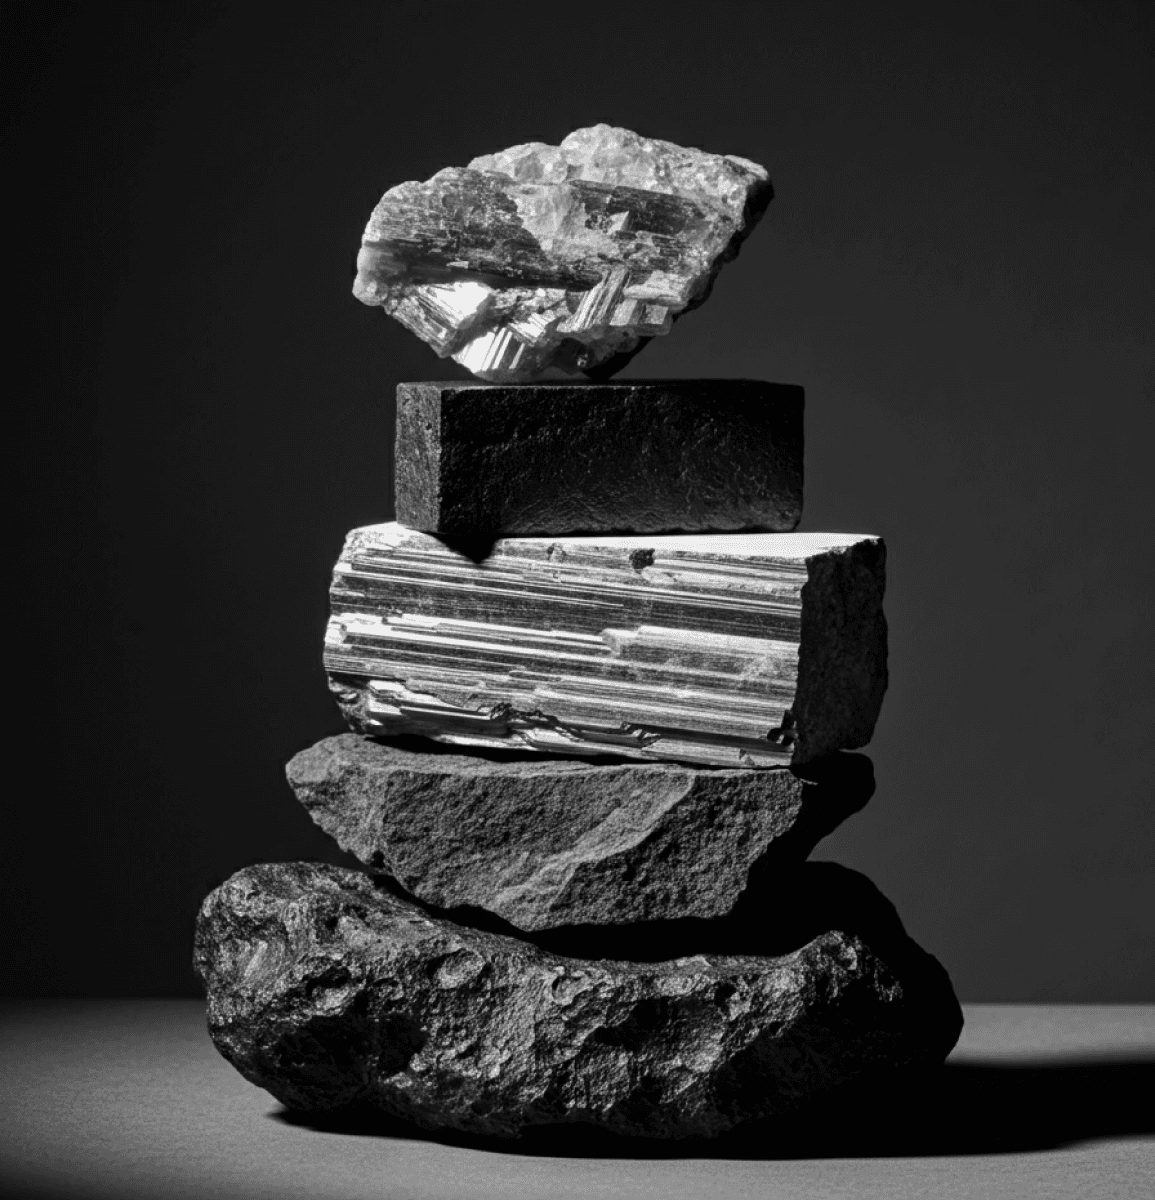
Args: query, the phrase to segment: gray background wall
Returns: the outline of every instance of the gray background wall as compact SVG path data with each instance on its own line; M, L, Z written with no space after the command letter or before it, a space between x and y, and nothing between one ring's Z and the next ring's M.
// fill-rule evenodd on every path
M9 620L11 695L22 710L8 741L2 973L10 993L192 994L191 925L199 899L232 871L253 860L336 855L296 805L280 773L290 754L339 727L319 663L329 569L348 527L390 517L389 412L395 382L455 375L409 334L348 295L360 229L384 188L488 151L602 120L767 164L779 197L706 306L634 360L627 376L750 376L807 386L807 527L880 532L890 545L891 690L871 750L881 785L871 805L818 850L873 876L969 1000L1154 1000L1151 571L1153 72L1151 10L1127 3L704 5L347 4L267 10L260 6L4 7L12 60L3 158L9 168L8 293L18 304L8 421L23 438L14 468L30 485L7 530L18 610Z

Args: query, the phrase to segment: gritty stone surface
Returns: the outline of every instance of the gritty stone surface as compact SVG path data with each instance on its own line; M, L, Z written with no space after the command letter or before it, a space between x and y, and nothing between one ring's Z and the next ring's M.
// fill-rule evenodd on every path
M809 781L788 768L759 771L698 768L672 764L598 763L533 756L499 762L472 754L436 752L436 744L417 740L386 743L348 734L327 739L293 757L287 768L288 781L316 824L370 868L390 874L411 894L440 908L475 907L494 913L520 929L717 916L732 909L755 861L765 870L788 869L806 858L819 840L867 802L875 786L869 758L839 753L812 766Z
M394 523L353 530L334 572L324 658L334 696L353 729L375 736L415 734L452 744L575 755L615 754L651 761L678 761L705 766L758 768L797 764L869 742L887 683L887 627L882 608L886 548L875 536L831 533L754 533L500 538L478 555L431 535Z
M765 169L743 158L705 153L605 125L576 130L555 147L533 142L474 159L467 168L445 168L425 183L405 182L387 192L374 210L363 237L353 294L367 305L379 305L444 357L451 357L481 379L506 382L536 378L546 373L609 376L652 337L668 333L675 318L704 301L722 264L730 259L770 203L772 191Z
M879 951L866 938L833 926L792 952L777 957L696 955L658 963L577 960L554 956L525 942L454 924L381 890L365 875L319 864L272 864L245 868L212 893L200 909L194 961L208 991L208 1027L218 1049L246 1077L292 1109L314 1112L371 1108L430 1127L509 1137L532 1125L584 1121L618 1133L668 1138L717 1135L750 1118L784 1114L873 1070L942 1061L958 1037L962 1017L943 969L899 932Z
M396 513L399 523L427 532L462 538L602 532L648 533L794 529L801 517L803 473L803 389L748 380L671 380L606 384L473 385L452 383L403 383L397 388Z

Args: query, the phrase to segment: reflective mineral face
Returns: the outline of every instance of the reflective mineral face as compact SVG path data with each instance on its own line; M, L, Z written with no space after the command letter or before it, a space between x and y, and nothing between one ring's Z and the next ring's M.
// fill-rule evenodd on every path
M378 305L429 344L440 357L450 357L481 379L498 382L569 376L609 377L652 337L668 333L675 317L705 301L715 276L764 212L773 194L766 171L750 160L689 149L603 124L571 132L557 147L534 142L475 159L465 168L445 168L425 183L405 182L388 191L375 208L364 233L353 294L367 305Z

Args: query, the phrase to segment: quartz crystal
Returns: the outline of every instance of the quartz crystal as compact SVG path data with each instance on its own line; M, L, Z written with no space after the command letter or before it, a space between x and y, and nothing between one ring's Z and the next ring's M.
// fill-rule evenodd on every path
M534 142L476 158L465 168L445 168L426 182L403 182L385 193L369 220L358 259L354 295L367 305L378 305L429 344L440 357L450 357L483 380L505 382L583 374L606 378L654 336L668 333L675 317L705 301L715 276L766 209L773 193L765 169L746 159L685 148L603 124L574 131L556 147Z

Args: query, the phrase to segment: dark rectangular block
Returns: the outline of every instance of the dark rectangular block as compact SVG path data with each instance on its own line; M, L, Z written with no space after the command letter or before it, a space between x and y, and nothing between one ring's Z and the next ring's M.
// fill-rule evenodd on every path
M451 537L542 536L588 533L641 533L754 531L785 532L795 528L801 517L803 476L803 388L748 380L672 380L577 384L401 383L397 391L396 519L410 528Z

